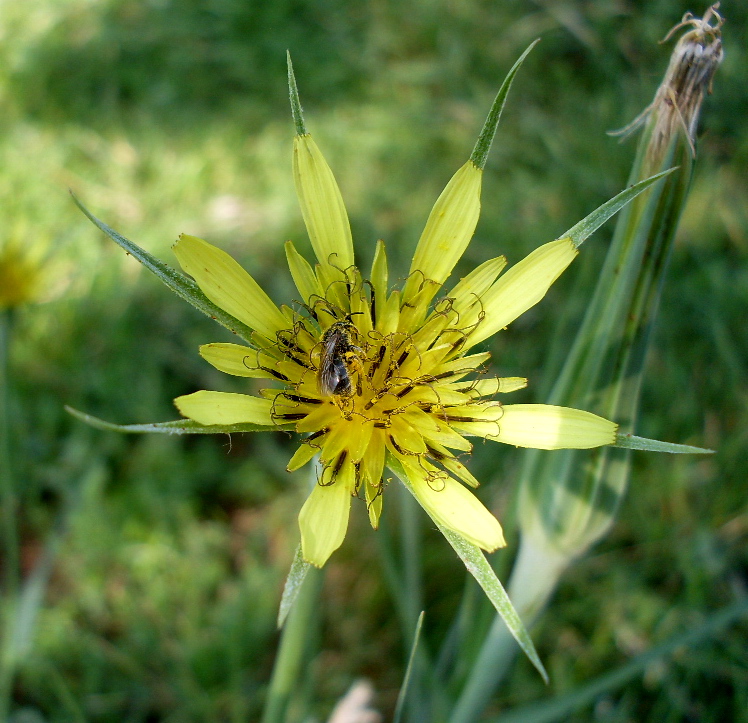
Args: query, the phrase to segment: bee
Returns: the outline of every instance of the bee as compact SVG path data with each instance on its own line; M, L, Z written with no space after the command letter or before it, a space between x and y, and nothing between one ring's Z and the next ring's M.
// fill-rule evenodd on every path
M327 396L333 395L348 396L352 395L352 384L350 374L352 370L360 372L362 367L359 355L363 351L351 341L357 328L349 321L338 321L331 325L323 336L321 358L318 374L318 386L320 394Z

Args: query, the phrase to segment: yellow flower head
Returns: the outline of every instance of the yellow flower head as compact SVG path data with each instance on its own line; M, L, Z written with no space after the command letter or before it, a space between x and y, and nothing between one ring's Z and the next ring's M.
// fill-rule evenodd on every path
M0 242L0 310L15 308L24 304L39 301L46 291L48 278L37 244L32 244L30 248L21 241L19 236L14 236L4 242Z
M182 235L173 249L181 265L212 302L252 329L252 346L222 343L201 346L200 354L217 369L238 376L269 379L276 386L261 390L261 396L201 391L174 400L181 414L203 425L251 424L293 426L303 438L287 469L296 470L319 455L322 471L299 516L304 560L321 567L344 540L352 496L365 499L372 526L377 527L382 508L384 469L390 459L400 464L420 504L440 524L489 552L506 544L498 521L468 489L479 483L458 458L472 451L470 436L539 449L585 448L614 443L616 424L587 412L545 405L504 404L495 397L526 386L525 378L492 378L485 373L490 353L473 349L539 301L578 252L569 237L543 245L501 276L507 262L503 256L488 260L446 291L443 286L469 243L479 218L482 168L499 116L489 121L470 160L457 171L435 203L416 249L409 275L401 289L390 288L384 243L379 242L368 278L356 266L348 216L334 176L303 124L294 82L290 74L296 132L292 167L301 209L317 261L314 269L288 241L285 254L300 297L294 307L277 307L246 271L225 252L193 236Z

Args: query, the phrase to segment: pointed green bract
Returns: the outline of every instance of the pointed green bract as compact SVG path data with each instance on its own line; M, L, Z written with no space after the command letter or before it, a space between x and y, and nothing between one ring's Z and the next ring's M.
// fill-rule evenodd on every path
M295 551L294 558L285 583L278 612L277 625L279 629L283 627L285 621L299 594L303 582L312 566L303 559L301 547L300 544Z
M677 169L671 168L641 181L624 190L598 208L558 238L570 238L577 248L591 235L611 217L628 204L636 197L655 183Z
M715 450L694 446L671 443L640 437L630 434L617 434L614 446L619 448L646 451L660 452L676 454L713 454Z
M527 48L509 71L493 103L470 158L477 168L483 169L499 123L509 90L516 74L529 53L539 42L538 38Z
M294 124L297 135L304 135L307 133L305 125L297 87L291 59L290 52L287 52L288 86Z
M141 434L146 433L158 433L170 435L205 434L226 434L252 432L266 432L292 428L292 425L259 425L247 423L224 425L204 425L189 419L181 419L159 423L121 425L105 421L92 415L82 412L66 405L65 410L73 416L91 426L98 429L123 433Z
M73 200L78 207L95 225L115 242L152 272L172 291L203 313L215 320L247 342L251 342L252 336L252 328L230 314L225 310L211 301L200 289L197 283L165 264L128 239L124 237L94 216L80 201L75 195L71 193Z

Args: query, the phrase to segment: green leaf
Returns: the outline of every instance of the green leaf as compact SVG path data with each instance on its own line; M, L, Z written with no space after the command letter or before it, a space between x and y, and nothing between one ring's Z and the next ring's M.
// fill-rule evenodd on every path
M80 210L102 231L127 252L135 258L153 273L171 290L200 311L213 319L248 343L252 343L252 329L219 307L207 298L192 279L177 271L150 254L133 242L122 236L92 214L71 191L73 200Z
M301 545L299 545L296 550L293 561L284 586L277 619L277 628L282 628L291 609L298 596L305 578L312 565L303 559Z
M676 167L654 175L626 189L602 205L558 238L571 238L574 246L578 248L585 240L610 218L637 196L659 180L677 169Z
M198 434L226 434L246 432L289 431L293 429L293 425L262 426L248 423L228 425L202 425L190 419L181 419L165 422L157 423L122 425L111 423L65 405L65 410L73 416L86 423L98 429L126 433L159 433L173 435Z
M495 135L509 90L516 74L527 56L539 41L538 38L527 48L509 71L493 103L472 153L470 159L477 168L483 169Z
M627 449L670 453L677 454L713 454L714 450L699 447L666 442L640 437L630 434L617 434L615 443L611 446Z
M433 521L461 559L466 568L477 581L506 625L512 636L547 683L549 679L528 632L512 604L504 588L480 549L456 533L443 526L432 517ZM386 464L417 500L411 484L398 460L390 455Z
M421 611L417 620L415 632L408 663L401 688L398 695L395 711L393 717L393 723L399 723L401 718L413 669L416 653L418 648L424 615L424 611Z

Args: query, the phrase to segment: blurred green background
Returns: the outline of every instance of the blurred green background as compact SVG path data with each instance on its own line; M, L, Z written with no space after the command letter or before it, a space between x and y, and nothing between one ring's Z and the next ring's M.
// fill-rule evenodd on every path
M20 562L24 581L40 576L42 596L18 607L3 596L3 664L14 671L11 711L15 721L252 721L259 717L277 643L275 616L285 575L298 539L296 516L305 496L306 476L284 472L294 441L281 434L182 438L118 436L89 428L64 413L64 403L120 424L174 419L173 397L200 389L242 391L248 382L219 374L200 359L196 346L230 336L166 290L90 224L69 200L69 187L106 223L171 264L170 245L181 231L201 236L233 253L280 303L295 297L284 262L283 241L290 238L312 258L293 190L285 50L291 51L308 124L335 172L351 217L359 264L368 269L376 239L385 239L396 278L402 278L432 202L470 151L496 90L513 61L535 37L543 38L518 75L485 173L482 220L458 272L503 252L513 263L584 216L624 187L636 146L607 137L604 131L624 126L651 101L673 47L657 43L686 10L706 10L680 1L428 0L349 2L343 0L25 0L0 5L0 191L3 234L49 245L59 282L52 299L14 313L10 354L11 451L19 505ZM678 632L697 625L744 593L747 579L748 353L745 313L748 296L748 68L745 3L723 4L725 56L703 114L696 175L672 260L645 382L639 435L716 448L711 459L637 453L630 491L613 531L569 573L533 637L552 678L549 690L523 659L492 704L491 713L572 690ZM385 499L389 533L369 530L364 504L355 504L349 536L327 567L315 650L293 704L290 720L323 720L357 677L373 681L376 707L391 717L412 632L401 630L381 563L381 535L397 536L395 489ZM697 648L683 650L576 714L578 721L748 721L748 626L744 621ZM556 335L570 339L600 267L612 227L602 229L546 300L493 341L494 366L500 374L530 377L516 401L543 401L545 359ZM474 630L461 654L469 662L492 615L447 544L422 516L427 645L437 653L458 607L472 599ZM511 513L518 451L478 444L470 467L483 482L482 497L508 527L510 545L491 557L505 579L516 543Z

